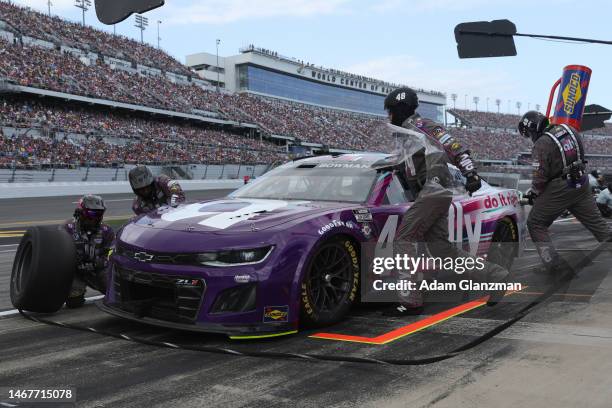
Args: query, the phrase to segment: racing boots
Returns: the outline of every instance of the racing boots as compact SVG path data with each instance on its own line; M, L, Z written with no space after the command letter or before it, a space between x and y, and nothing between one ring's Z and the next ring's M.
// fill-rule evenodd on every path
M84 295L79 295L81 296L73 297L68 297L65 303L66 307L70 309L74 309L82 307L85 303L85 299Z

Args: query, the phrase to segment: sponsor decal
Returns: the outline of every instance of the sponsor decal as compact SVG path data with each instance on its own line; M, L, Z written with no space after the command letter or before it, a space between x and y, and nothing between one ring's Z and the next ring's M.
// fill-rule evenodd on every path
M372 230L369 224L364 224L361 230L364 235L366 238L370 238L372 233Z
M144 252L135 252L133 256L134 259L139 261L142 262L149 262L154 259L154 255Z
M575 105L579 102L582 97L582 94L580 80L580 75L577 73L572 73L571 77L569 82L565 88L562 93L563 103L564 101L563 109L568 115L572 115L574 112Z
M342 227L346 227L351 229L355 228L355 224L354 224L350 221L345 222L340 220L332 220L332 221L322 227L318 230L319 235L322 235L331 230L334 228Z
M200 284L200 280L196 279L177 279L175 283L176 283L177 286L199 286Z
M288 305L283 306L264 306L263 321L265 323L284 322L288 322Z
M369 169L370 165L366 164L352 163L322 163L317 166L319 168L336 168L349 169L353 168L360 169Z
M437 138L444 134L445 132L443 128L439 126L433 128L432 133Z
M444 145L447 145L452 139L451 135L447 134L445 135L439 139L439 142Z
M458 142L454 142L451 146L451 150L455 151L459 149L460 148L460 144Z
M370 209L364 208L358 208L360 209L355 209L353 210L353 214L357 222L361 223L366 222L371 222L372 220L372 215L369 210Z
M234 277L234 281L237 283L246 283L250 282L251 278L249 275L237 275Z

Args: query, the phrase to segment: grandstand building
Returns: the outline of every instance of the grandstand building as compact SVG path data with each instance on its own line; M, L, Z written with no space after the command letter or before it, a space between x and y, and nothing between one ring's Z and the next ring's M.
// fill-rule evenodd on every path
M319 106L367 114L384 116L383 103L385 96L400 85L336 70L316 66L294 58L286 57L272 51L250 45L241 49L239 54L227 57L218 57L214 54L206 53L191 54L186 57L187 66L195 70L202 78L231 92L245 92ZM440 122L444 122L446 97L443 93L418 89L420 104L418 111L424 116Z

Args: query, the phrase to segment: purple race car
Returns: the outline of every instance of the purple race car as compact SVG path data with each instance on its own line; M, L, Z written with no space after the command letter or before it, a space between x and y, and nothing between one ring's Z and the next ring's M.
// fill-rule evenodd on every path
M341 320L357 300L360 283L360 248L362 243L377 241L387 222L399 222L410 203L394 173L372 170L372 164L387 156L383 154L346 154L307 158L282 165L239 189L226 198L186 205L175 208L163 207L154 212L135 218L119 232L111 265L108 289L102 309L116 316L154 325L191 330L229 334L232 338L261 337L293 333L301 326L324 326ZM494 188L486 184L473 198L462 192L458 193L450 209L448 238L478 255L492 250L492 242L516 242L517 252L503 255L512 258L518 254L524 234L524 219L516 190ZM461 175L456 170L456 179L460 181Z

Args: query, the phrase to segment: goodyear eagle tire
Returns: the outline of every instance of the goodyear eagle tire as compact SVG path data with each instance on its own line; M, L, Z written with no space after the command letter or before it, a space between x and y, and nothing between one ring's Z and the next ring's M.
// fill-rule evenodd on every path
M512 220L506 217L498 221L487 256L487 261L497 264L509 270L512 266L514 259L517 255L518 229Z
M11 302L15 308L38 313L53 313L60 309L69 294L76 266L75 246L71 237L62 227L56 226L29 227L22 238L17 251L13 265L10 286Z
M336 323L346 315L357 298L360 275L360 265L357 246L348 238L337 238L326 242L316 249L308 265L301 286L301 324L307 327L320 327Z

